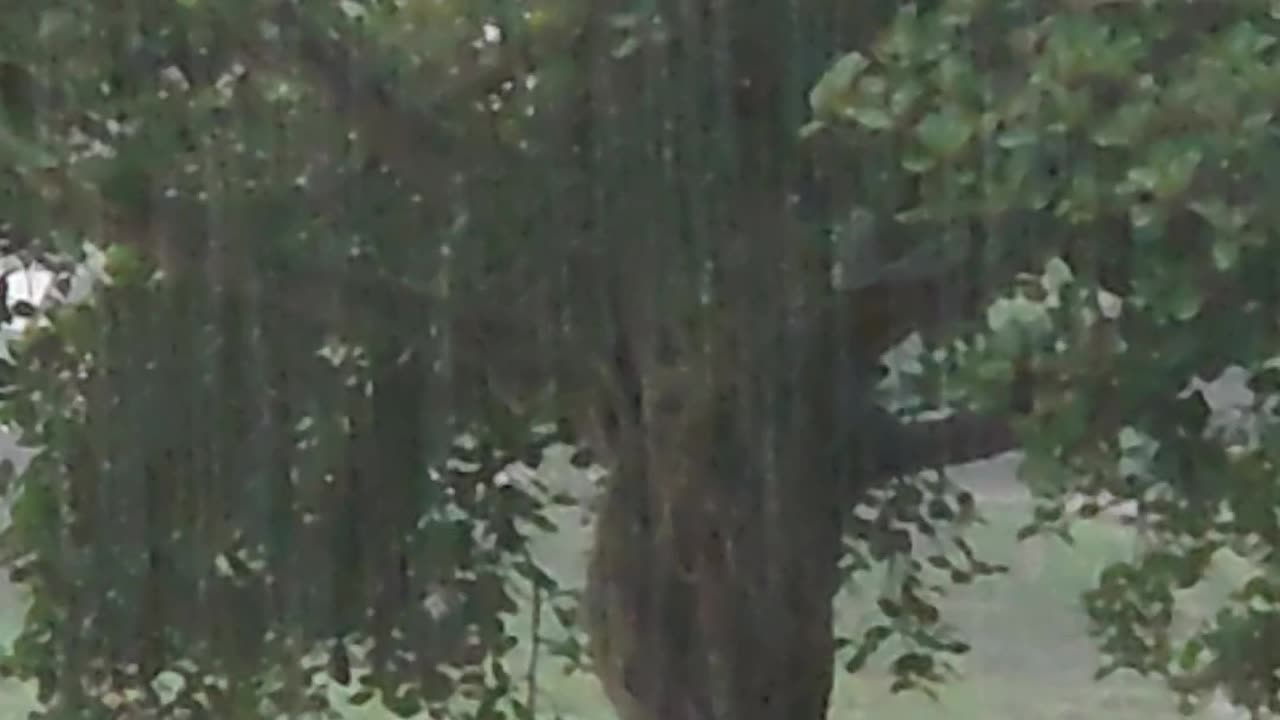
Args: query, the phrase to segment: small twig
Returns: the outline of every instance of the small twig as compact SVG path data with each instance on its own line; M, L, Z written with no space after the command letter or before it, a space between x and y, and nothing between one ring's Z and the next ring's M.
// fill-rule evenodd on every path
M536 717L537 693L537 678L542 640L541 636L542 602L543 591L540 585L534 581L533 593L532 620L530 634L530 657L526 675L527 691L526 705L529 717Z

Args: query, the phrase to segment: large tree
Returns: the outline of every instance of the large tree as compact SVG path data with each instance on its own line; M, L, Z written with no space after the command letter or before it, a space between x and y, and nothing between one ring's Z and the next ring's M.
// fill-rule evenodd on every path
M87 304L53 311L22 347L4 413L45 451L24 474L12 539L37 599L13 659L18 672L40 679L49 717L125 717L148 710L223 718L306 708L317 662L341 679L361 664L388 706L489 716L529 713L503 668L512 577L555 585L527 556L525 522L544 523L542 487L515 479L558 439L607 469L583 609L595 668L623 719L823 718L832 681L832 595L850 570L889 560L907 569L881 607L889 620L858 641L853 665L895 633L912 643L893 665L904 686L938 681L945 655L966 648L937 622L938 573L959 583L993 571L956 538L954 556L913 557L913 539L943 532L973 501L947 484L943 466L1021 445L1043 501L1031 529L1054 528L1110 499L1137 499L1159 542L1137 563L1109 568L1087 603L1112 664L1165 675L1183 691L1227 684L1242 704L1277 703L1265 635L1274 624L1272 576L1262 572L1213 626L1179 646L1169 632L1173 588L1195 581L1216 549L1252 541L1265 569L1278 534L1272 432L1260 414L1261 441L1236 446L1206 432L1202 399L1181 389L1234 361L1255 374L1264 411L1276 334L1271 207L1276 22L1267 2L945 0L898 8L893 3L580 0L342 2L120 0L13 4L0 14L0 144L7 162L0 213L15 251L72 267L87 242L106 251L106 286ZM915 334L931 349L911 394L943 417L886 409L877 396L883 353ZM150 680L166 670L185 677L176 698L157 692Z

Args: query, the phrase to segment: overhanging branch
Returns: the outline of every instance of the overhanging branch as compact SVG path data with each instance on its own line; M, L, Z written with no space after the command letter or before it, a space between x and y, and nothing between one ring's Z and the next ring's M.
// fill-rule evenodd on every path
M878 357L915 332L927 337L963 330L982 314L993 293L1008 286L1018 274L1032 268L1047 252L1003 258L997 263L984 267L974 260L982 255L981 240L972 239L968 248L956 253L915 252L903 261L886 265L884 273L851 292L840 293L838 297L849 306L854 326L851 330L868 352Z
M1018 448L1018 442L1008 417L998 417L963 411L935 420L902 422L887 411L877 408L877 426L874 436L881 441L873 451L877 468L883 477L907 476L920 471L982 460Z

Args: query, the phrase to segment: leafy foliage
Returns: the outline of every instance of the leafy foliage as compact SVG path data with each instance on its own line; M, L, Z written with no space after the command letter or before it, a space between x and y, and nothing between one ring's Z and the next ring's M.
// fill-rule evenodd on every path
M874 359L918 323L929 346L911 388L926 407L969 407L998 416L1029 406L1017 429L1041 506L1028 530L1070 536L1070 519L1134 500L1154 542L1135 562L1108 567L1084 602L1110 666L1163 675L1188 694L1222 684L1241 705L1280 709L1273 671L1275 507L1275 211L1265 201L1276 171L1277 21L1268 2L943 0L906 7L809 1L755 7L637 2L130 2L52 2L5 9L0 36L0 216L13 249L69 273L87 240L106 249L108 283L91 304L59 308L30 331L7 378L4 420L45 451L24 475L11 538L36 599L11 669L40 680L48 717L124 717L137 711L218 718L322 708L312 675L323 667L339 681L368 670L365 691L402 713L530 716L503 667L516 582L531 583L569 614L554 580L529 559L525 544L552 498L530 473L548 442L590 439L617 473L615 541L659 514L679 531L622 544L618 557L687 559L726 574L686 580L671 567L611 569L636 608L654 586L680 588L670 614L688 617L706 601L731 637L782 596L761 578L822 554L814 510L847 500L845 574L888 563L882 622L849 644L851 671L894 636L906 641L894 687L929 689L965 649L935 608L945 587L1002 571L974 556L962 534L977 512L942 472L883 481L868 400ZM1189 638L1172 637L1172 605L1224 548L1251 554L1260 570L1212 625ZM1194 381L1236 364L1253 376L1255 436L1241 443L1218 432ZM657 655L669 659L726 649L708 619ZM886 266L917 282L922 273L963 278L889 295ZM873 234L878 251L843 253L818 239ZM820 607L829 568L814 566L807 602ZM754 671L780 659L763 650L731 659ZM830 287L832 256L876 267L848 267ZM720 596L727 587L761 592L744 603ZM819 76L832 46L855 47ZM793 101L806 93L813 113L808 125ZM805 151L848 149L818 164Z
M528 555L527 536L550 523L543 511L552 498L525 461L538 466L543 447L559 439L554 428L531 428L517 456L500 448L511 442L483 429L458 436L442 463L420 466L416 481L389 474L387 434L370 435L379 400L369 358L356 346L290 356L290 385L264 388L261 377L228 378L251 347L221 348L192 331L190 313L176 306L171 317L156 317L164 286L118 274L92 304L63 307L24 340L6 420L24 429L24 442L45 448L25 473L11 529L28 553L12 572L35 589L35 599L9 669L38 679L49 717L150 713L226 717L324 709L325 688L317 677L362 683L353 702L375 695L406 718L424 707L465 717L494 717L501 707L518 714L519 701L501 660L516 643L508 620L516 610L514 578L522 577L555 598L556 584ZM180 677L175 692L157 692L154 678L167 673ZM172 409L174 387L188 394L182 415ZM239 468L219 467L238 456L219 447L242 449ZM182 346L171 340L182 327L190 334ZM112 343L128 343L129 353L112 352Z
M1190 695L1222 686L1234 701L1249 708L1280 709L1272 637L1274 555L1280 536L1275 512L1274 375L1277 252L1275 208L1266 200L1274 184L1278 21L1269 2L1205 3L1172 0L1114 3L945 2L929 13L906 8L871 51L841 60L812 98L816 120L863 156L900 158L875 168L886 179L873 210L909 228L910 241L937 236L962 245L996 278L1010 266L1028 271L990 306L986 324L961 339L942 338L919 387L946 402L1001 407L1020 372L1034 379L1034 411L1018 429L1028 453L1022 472L1042 503L1028 532L1069 532L1069 521L1132 500L1150 540L1138 559L1107 568L1084 599L1094 631L1109 659L1105 672L1123 668L1169 676L1172 686ZM1179 591L1197 583L1215 554L1230 548L1255 560L1257 571L1216 619L1189 639L1172 636L1172 609ZM1220 432L1198 382L1211 380L1233 364L1252 376L1252 440Z
M351 133L350 107L282 56L300 46L323 57L305 38L332 28L373 74L393 71L386 58L400 45L451 46L473 36L487 17L423 2L413 22L391 21L387 10L350 4L298 14L291 3L140 3L109 7L60 2L3 11L5 175L0 213L16 250L69 273L85 237L106 247L107 284L90 304L59 308L28 333L6 380L5 422L43 452L23 476L10 535L23 556L13 572L34 589L34 604L8 669L39 680L44 717L251 717L324 711L319 675L363 683L353 701L374 697L404 717L425 708L449 716L489 718L527 713L501 661L512 647L513 592L531 584L558 606L566 601L553 579L528 557L527 538L549 525L543 510L554 499L533 473L546 446L566 438L533 391L517 409L492 392L512 381L458 362L481 322L455 326L461 311L490 306L502 283L450 285L491 251L480 243L457 245L457 232L407 243L440 207L415 193ZM502 219L475 218L475 236L500 241ZM455 102L460 121L490 111ZM176 690L159 692L153 680L177 673ZM323 74L327 55L309 69Z
M862 581L858 574L882 565L889 569L876 604L885 621L867 628L861 638L843 640L851 650L843 665L847 672L858 672L891 638L896 638L908 648L895 657L889 668L894 676L891 691L919 690L936 699L936 687L957 671L950 657L965 655L971 647L943 618L937 605L951 586L966 586L982 578L1003 574L1009 568L980 559L965 537L965 530L981 520L973 495L952 483L942 468L926 475L900 478L869 497L867 502L856 509L847 529L845 564L853 584Z

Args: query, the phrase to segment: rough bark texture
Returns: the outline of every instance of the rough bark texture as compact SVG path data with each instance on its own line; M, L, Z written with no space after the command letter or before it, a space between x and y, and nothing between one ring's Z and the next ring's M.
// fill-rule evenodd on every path
M626 479L620 477L610 489L598 531L589 579L593 618L593 645L607 693L623 720L739 718L824 718L832 680L831 595L836 585L836 524L811 520L796 527L796 513L819 519L831 506L817 507L820 498L810 495L807 508L797 507L765 513L727 504L715 512L689 505L676 511L676 521L698 537L688 544L642 536L643 514L632 506ZM743 514L754 514L755 531L728 526Z
M619 448L618 470L609 481L597 523L594 550L589 569L586 605L597 669L610 698L624 720L689 719L824 718L832 681L832 596L837 586L841 504L833 483L809 483L793 463L789 473L759 472L741 461L747 457L729 437L712 444L688 441L696 432L656 448ZM711 433L732 432L724 415L713 412L703 419Z
M600 408L593 434L611 468L599 513L584 606L597 673L623 720L824 719L833 679L832 597L838 586L843 511L851 501L849 478L867 477L849 462L867 456L853 442L857 409L867 387L834 343L838 336L827 312L752 353L727 350L701 365L696 357L684 357L685 370L633 373L623 361L615 371L621 402ZM720 337L727 349L740 345Z
M780 422L755 435L752 422L742 423L734 392L711 392L686 386L655 402L641 402L629 428L614 417L597 437L609 453L612 467L597 519L583 611L598 675L622 720L818 719L826 717L833 678L833 597L841 581L838 564L845 516L861 494L888 476L990 456L1010 448L1015 441L1005 421L961 414L937 421L904 426L869 404L865 383L848 369L849 382L831 381L841 354L830 346L834 333L813 338L797 367ZM677 410L671 415L656 409L664 404Z
M589 425L611 471L600 510L584 605L597 673L622 720L815 720L825 717L833 678L832 597L839 583L841 516L858 453L851 443L869 386L865 359L877 357L888 329L871 317L884 307L857 302L856 317L836 313L826 281L829 263L818 229L800 220L798 210L825 214L823 193L813 194L814 169L796 141L809 85L837 48L851 48L853 34L832 30L850 15L823 1L748 5L700 0L658 3L666 33L631 60L586 65L594 77L583 100L585 173L598 208L583 223L593 237L625 239L608 250L629 271L605 284L614 308L594 324L615 329L616 361ZM709 322L669 316L672 290L705 284L709 300L701 301ZM671 282L673 247L652 240L680 237L708 275ZM611 30L588 33L587 56L600 57L612 48ZM857 324L861 318L877 325L874 341ZM636 284L635 277L663 278L665 284ZM642 178L658 183L641 190Z

